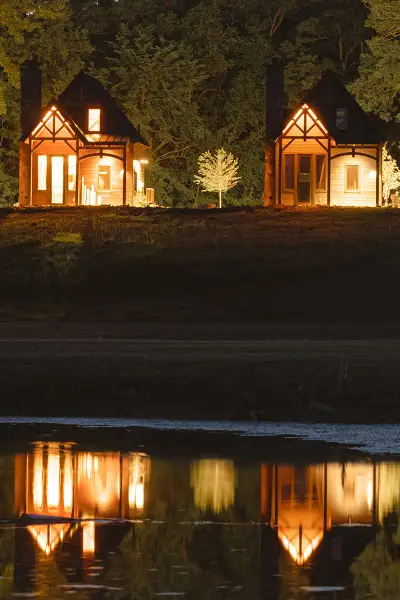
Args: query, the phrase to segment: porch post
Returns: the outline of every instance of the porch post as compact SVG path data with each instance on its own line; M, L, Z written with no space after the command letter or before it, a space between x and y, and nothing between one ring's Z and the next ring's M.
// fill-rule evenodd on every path
M126 203L126 179L127 175L126 171L127 163L127 157L126 144L123 149L123 204L125 207Z
M328 177L327 194L327 206L331 206L331 139L332 138L328 137L328 166L327 173Z

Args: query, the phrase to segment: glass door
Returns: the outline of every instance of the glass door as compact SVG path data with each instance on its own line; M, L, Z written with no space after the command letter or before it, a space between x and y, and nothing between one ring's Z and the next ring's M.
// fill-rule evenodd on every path
M51 181L51 204L63 204L64 188L64 157L52 156L51 162L52 166Z
M297 202L306 203L310 203L312 198L311 187L312 182L311 171L312 159L311 155L299 155L298 170L298 181L297 198Z

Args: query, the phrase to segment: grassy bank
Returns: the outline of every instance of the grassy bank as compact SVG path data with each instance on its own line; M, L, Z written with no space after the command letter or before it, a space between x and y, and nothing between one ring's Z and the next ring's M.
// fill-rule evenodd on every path
M77 320L152 321L207 321L312 323L399 322L398 302L400 295L400 211L365 209L269 209L208 211L180 211L81 208L75 209L3 211L0 215L0 315L4 320L29 317Z

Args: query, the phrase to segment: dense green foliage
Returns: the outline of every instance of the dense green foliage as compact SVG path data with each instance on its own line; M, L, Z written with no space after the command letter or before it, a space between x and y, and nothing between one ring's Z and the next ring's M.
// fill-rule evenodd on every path
M396 98L400 89L399 9L397 0L232 0L109 0L21 1L0 0L0 200L15 201L17 166L18 114L18 70L23 59L36 56L43 70L45 101L55 96L83 66L101 78L151 144L153 154L148 183L157 187L157 199L166 205L190 205L205 201L193 179L198 157L202 152L222 146L239 157L241 183L226 196L225 202L259 203L262 195L265 130L265 66L273 56L281 56L286 66L286 94L290 105L312 86L324 70L332 68L347 82L357 79L353 89L365 107L388 119L399 116ZM356 79L361 57L360 77ZM380 91L371 95L371 89Z

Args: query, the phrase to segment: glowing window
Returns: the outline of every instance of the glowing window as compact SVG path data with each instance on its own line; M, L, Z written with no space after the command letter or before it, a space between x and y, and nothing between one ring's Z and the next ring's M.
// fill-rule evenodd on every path
M72 191L76 189L76 166L77 162L76 155L69 155L68 158L68 190Z
M45 155L38 155L38 175L37 188L39 191L43 191L47 189L47 156Z
M98 190L110 190L111 188L111 167L107 165L99 165L98 170Z
M316 190L326 190L326 178L327 168L326 170L327 159L326 155L316 155Z
M97 108L90 108L88 111L88 130L91 132L99 132L100 130L100 126L101 110Z
M346 165L346 191L351 192L360 191L360 165Z
M294 154L284 154L284 189L290 190L294 190Z

